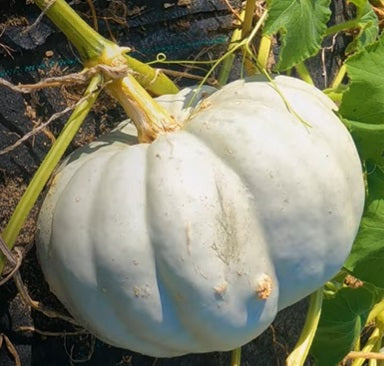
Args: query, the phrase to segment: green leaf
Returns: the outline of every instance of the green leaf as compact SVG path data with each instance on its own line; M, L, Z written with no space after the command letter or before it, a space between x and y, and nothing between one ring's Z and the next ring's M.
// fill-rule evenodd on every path
M340 108L340 112L344 118L367 123L378 124L384 121L384 72L384 43L383 37L378 41L364 50L355 55L350 57L346 62L347 72L351 80L349 88L344 94Z
M359 31L358 35L354 37L353 41L349 43L346 49L346 53L349 54L353 53L376 41L379 33L379 21L370 3L366 0L351 0L351 3L355 4L357 11L356 17L358 20L357 26L358 24Z
M358 288L353 288L345 287L339 290L333 298L324 300L323 303L322 312L318 328L310 352L315 359L317 366L336 366L352 348L362 329L371 310L376 302L377 298L376 293L366 286Z
M367 281L380 288L384 289L384 174L381 170L377 169L367 176L369 190L364 213L360 228L351 253L344 265L345 268L351 272L356 277L364 281Z
M384 171L384 127L384 123L376 124L361 123L354 121L348 121L346 122L355 141L357 147L359 151L360 156L364 161L373 163L380 170Z
M264 29L264 35L271 35L279 33L281 40L281 47L277 66L277 70L287 70L306 59L314 55L320 50L323 37L327 28L327 23L330 17L331 13L329 8L330 0L271 0L269 3L268 17Z
M362 159L375 164L384 171L384 72L384 40L382 36L378 41L368 47L364 50L349 58L346 63L347 71L350 81L349 87L343 95L339 112L349 128L355 141Z

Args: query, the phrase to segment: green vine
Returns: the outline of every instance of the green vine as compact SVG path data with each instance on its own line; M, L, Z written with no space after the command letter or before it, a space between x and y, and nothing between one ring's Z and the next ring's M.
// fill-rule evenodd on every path
M326 30L325 35L326 36L332 35L337 33L340 32L356 28L359 26L360 19L358 18L344 22L344 23L337 24L330 27Z
M112 54L119 55L127 53L129 48L120 47L105 38L98 33L89 25L67 4L65 0L55 0L51 2L44 0L34 0L35 4L39 7L66 36L73 44L78 51L81 59L85 66L91 66L104 63L105 59ZM150 66L137 60L132 57L125 55L126 64L134 73L137 79L145 89L147 89L152 95L174 94L178 92L178 87L163 73L150 67Z
M250 44L264 23L267 16L267 11L265 11L259 19L252 31L247 37L243 39L239 42L231 44L227 52L215 62L211 69L206 74L201 84L203 84L207 81L209 77L220 63L224 63L223 71L219 77L220 85L224 85L227 81L229 76L229 71L231 68L233 63L234 57L228 57L234 55L237 50L242 49L252 57L253 53L250 49ZM240 32L232 37L240 37L241 33ZM259 65L256 66L259 67Z
M323 289L321 288L311 295L310 299L310 303L304 327L302 331L298 341L294 349L288 357L286 362L286 366L303 366L307 357L315 335L320 318L323 298Z
M100 75L96 75L91 81L85 93L81 103L79 103L68 120L64 128L39 167L15 209L2 235L5 242L10 249L12 249L16 241L18 235L29 213L33 207L49 178L75 135L92 107L98 96L100 91L99 86L102 79ZM0 254L0 273L2 273L5 262L4 256Z

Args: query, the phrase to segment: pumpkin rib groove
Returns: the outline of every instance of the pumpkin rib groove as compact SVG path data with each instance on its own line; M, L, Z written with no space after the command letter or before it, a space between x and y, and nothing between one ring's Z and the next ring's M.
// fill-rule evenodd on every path
M165 262L163 265L159 260L161 256L162 247L155 243L160 239L153 233L157 231L152 226L153 219L148 214L150 205L146 204L146 221L149 228L150 238L154 252L155 262L156 283L160 291L160 300L163 310L163 314L167 315L164 321L172 323L173 327L177 323L178 332L176 338L171 341L174 344L178 343L179 339L188 337L189 347L197 349L203 345L201 338L193 331L194 327L186 323L187 319L183 315L184 310L176 305L183 301L177 288L170 286L176 279L172 276L172 272ZM153 169L150 161L164 158L163 154L158 153L156 149L159 142L156 140L148 147L146 158L146 171ZM155 197L147 192L153 190L147 183L152 181L151 177L146 177L146 202L158 201L159 200ZM177 355L187 353L187 350L182 350L183 345L179 345L176 349L166 346L172 354ZM163 178L165 178L162 174L156 182L155 185L164 185ZM168 134L163 134L160 139L167 140ZM167 142L172 152L172 142ZM156 206L154 210L160 210L160 206ZM153 154L151 150L156 150Z

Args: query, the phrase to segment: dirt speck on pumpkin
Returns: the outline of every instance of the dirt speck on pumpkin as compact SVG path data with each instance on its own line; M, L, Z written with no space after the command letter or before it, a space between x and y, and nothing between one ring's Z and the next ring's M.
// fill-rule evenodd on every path
M273 282L270 276L269 276L265 274L257 281L256 291L258 298L262 300L265 300L271 295L273 286Z
M216 295L221 297L225 297L224 296L226 292L228 287L228 283L226 281L222 281L221 283L217 285L213 288Z

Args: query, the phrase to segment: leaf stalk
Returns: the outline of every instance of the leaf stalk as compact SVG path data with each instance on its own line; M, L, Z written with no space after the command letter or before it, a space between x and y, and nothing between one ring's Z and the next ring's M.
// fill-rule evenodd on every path
M231 366L240 366L241 364L241 347L234 349L231 354Z
M286 361L286 366L303 366L307 357L319 323L321 312L323 297L323 290L322 288L314 292L310 297L310 302L308 311L304 327L297 343L294 349L288 357Z

